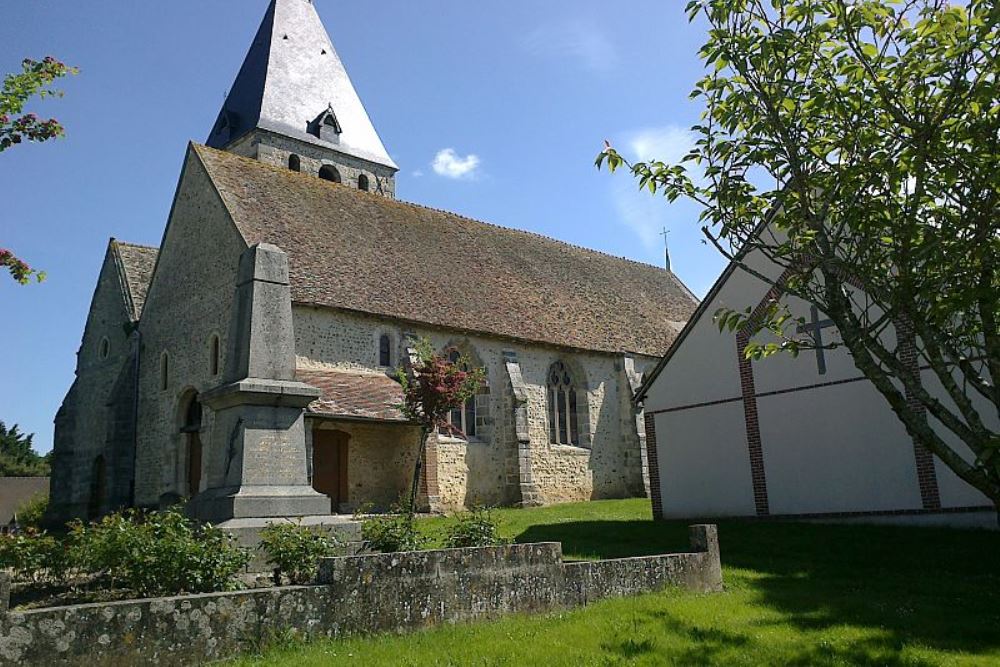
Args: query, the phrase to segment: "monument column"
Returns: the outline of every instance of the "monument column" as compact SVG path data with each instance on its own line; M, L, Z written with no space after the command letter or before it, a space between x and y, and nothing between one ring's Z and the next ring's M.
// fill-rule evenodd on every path
M259 244L248 248L240 258L233 318L230 328L224 380L222 385L203 394L201 402L216 413L211 438L212 452L224 453L224 469L213 477L214 484L191 501L191 512L196 518L216 522L234 519L321 515L330 513L329 498L312 490L308 478L303 409L319 397L319 390L295 380L295 350L287 255L275 245Z

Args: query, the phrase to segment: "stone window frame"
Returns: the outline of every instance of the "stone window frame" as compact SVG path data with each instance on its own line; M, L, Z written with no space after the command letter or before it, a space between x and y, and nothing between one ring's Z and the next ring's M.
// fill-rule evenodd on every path
M480 367L487 370L487 376L478 393L469 400L472 404L476 433L462 437L437 431L437 437L439 441L444 442L470 444L489 444L488 436L483 431L480 424L480 418L490 413L490 406L486 403L490 398L490 386L488 376L488 367L471 343L466 340L449 342L443 349L451 348L469 359L473 367ZM462 412L462 418L463 422L468 418L467 408L463 407ZM449 414L449 423L451 418Z
M337 166L333 163L324 161L321 165L317 173L320 179L330 182L341 184L343 183L343 177ZM327 178L324 173L330 174L331 178Z
M213 332L209 335L208 342L209 370L211 377L218 377L222 370L222 362L221 337L218 332Z
M375 331L373 343L375 368L390 370L395 369L394 362L398 361L399 354L396 345L396 337L392 331L388 329L380 329ZM381 342L383 338L387 338L389 346L389 364L385 365L381 363Z
M371 189L370 184L370 180L366 173L360 173L357 178L358 187L359 191L370 192Z
M107 336L103 336L100 340L98 346L98 359L101 361L106 361L110 358L111 346L110 340Z
M168 350L162 350L159 361L159 386L161 391L167 391L169 387L170 356Z
M298 154L290 153L287 162L289 170L293 172L301 172L301 158Z
M569 357L556 357L547 367L543 383L545 395L546 437L552 448L575 452L592 452L592 444L589 427L590 421L588 397L589 391L584 370ZM555 392L551 380L552 372L560 365L563 373L568 373L570 378L569 389L562 401L565 411L555 409ZM553 418L557 416L567 418L566 428L567 442L562 442L562 429L553 431L562 425L553 424ZM575 403L569 404L575 396ZM574 417L576 427L574 436Z

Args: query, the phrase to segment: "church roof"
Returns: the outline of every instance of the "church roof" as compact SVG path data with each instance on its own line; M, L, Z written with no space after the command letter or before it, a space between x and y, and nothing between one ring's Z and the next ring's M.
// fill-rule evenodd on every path
M312 0L272 0L257 34L225 102L207 143L211 147L222 148L255 128L268 130L396 169L373 125L318 15ZM334 142L322 140L308 131L313 122L331 108L340 129Z
M111 242L122 285L123 293L127 309L133 321L137 321L141 315L158 254L158 248L128 243L114 239Z
M323 394L309 406L309 412L316 415L345 418L406 422L408 421L397 406L403 404L404 398L401 384L385 375L363 374L329 370L300 370L296 371L296 379L319 389Z
M292 299L297 303L350 310L442 327L587 350L662 355L697 306L697 300L671 272L650 265L622 259L534 234L475 221L458 215L397 201L195 144L195 151L248 245L267 241L280 247L289 254Z

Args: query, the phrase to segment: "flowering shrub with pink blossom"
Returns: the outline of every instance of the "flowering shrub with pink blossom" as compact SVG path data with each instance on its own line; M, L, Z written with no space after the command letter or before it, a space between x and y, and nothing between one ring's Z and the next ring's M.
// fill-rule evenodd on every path
M22 63L22 72L5 76L0 94L0 153L25 141L42 142L64 135L65 131L60 122L55 119L43 119L32 113L24 113L24 105L33 97L43 98L52 96L61 97L63 92L50 88L51 84L58 79L77 72L76 68L70 67L50 56L40 61L25 59ZM15 281L26 285L33 277L39 281L44 280L44 273L37 271L14 255L12 251L0 248L0 269L6 268Z
M410 513L414 506L421 468L423 464L427 437L435 429L442 428L462 435L454 425L448 423L447 417L452 410L459 408L474 396L485 380L485 371L481 368L470 369L469 360L463 356L455 357L453 347L437 353L428 340L421 338L414 343L415 357L409 375L403 368L396 371L403 388L404 403L398 407L407 417L421 426L422 434L420 450L415 468L409 503Z

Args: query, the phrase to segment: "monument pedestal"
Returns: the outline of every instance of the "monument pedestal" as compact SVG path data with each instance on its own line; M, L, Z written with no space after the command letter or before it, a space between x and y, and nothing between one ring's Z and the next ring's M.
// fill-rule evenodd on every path
M245 518L295 517L330 514L330 498L311 489L309 482L305 443L303 408L319 397L319 390L299 382L249 378L208 391L202 398L204 404L216 412L212 446L215 451L225 451L224 484L208 489L192 500L188 510L197 518L214 522Z

